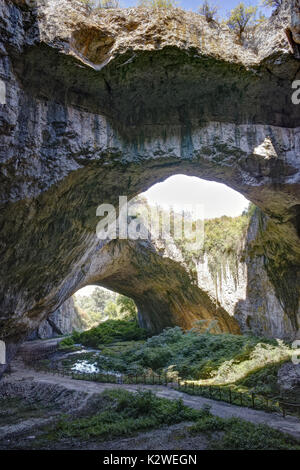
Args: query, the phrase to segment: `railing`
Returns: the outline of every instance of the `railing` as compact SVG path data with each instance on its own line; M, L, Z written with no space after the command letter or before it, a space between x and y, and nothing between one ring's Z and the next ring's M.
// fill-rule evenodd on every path
M242 392L227 386L220 387L203 385L192 382L183 381L178 378L175 382L173 377L168 376L168 374L142 374L120 375L97 373L80 373L63 369L50 369L44 366L37 364L31 366L37 371L52 373L56 375L66 376L76 380L92 381L101 383L124 384L147 385L160 385L169 386L180 391L194 395L199 395L210 399L227 402L233 405L243 406L255 409L269 411L269 412L280 411L285 418L288 414L297 414L300 418L300 404L296 404L288 403L282 400L255 393Z
M58 348L57 344L49 346L45 346L44 348L37 348L36 350L32 350L27 352L25 350L21 355L22 359L26 365L27 364L31 366L33 362L47 358L49 355L57 351L59 349Z

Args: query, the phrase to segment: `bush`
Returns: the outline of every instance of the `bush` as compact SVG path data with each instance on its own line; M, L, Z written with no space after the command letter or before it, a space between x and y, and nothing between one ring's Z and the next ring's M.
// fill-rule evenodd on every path
M145 339L147 335L146 330L140 328L136 322L123 320L107 320L107 321L92 329L82 333L75 333L72 337L75 342L78 342L86 346L97 348L100 344L107 344L116 341L123 341L140 340Z
M220 425L219 429L223 431L225 430L223 437L219 440L212 441L210 446L212 449L233 450L271 450L300 449L299 443L293 438L265 425L258 425L235 418L231 418Z
M66 337L68 338L64 338L59 344L59 349L62 350L69 349L73 349L75 344L74 341L75 340L71 337Z
M173 401L163 398L158 398L150 391L139 391L134 394L124 390L108 390L101 394L99 398L100 403L93 403L92 410L99 409L101 411L92 414L91 416L74 419L64 416L49 433L48 437L56 438L77 437L82 438L95 437L99 440L107 439L111 439L115 437L132 435L140 431L156 428L165 425L169 425L185 421L195 421L199 416L199 412L183 405L182 399Z
M247 388L256 393L268 396L274 396L279 395L280 391L277 383L278 379L278 371L281 366L285 363L281 361L275 364L267 365L257 370L251 372L244 378L238 381L235 385L240 385Z
M169 9L176 8L177 4L178 3L174 0L139 0L138 5L138 6L143 8L158 9Z
M135 435L140 432L187 421L191 421L195 423L187 428L190 434L195 435L204 433L208 435L210 449L233 449L237 450L274 449L299 449L300 447L296 440L278 431L263 425L257 425L235 418L226 420L212 415L208 406L204 407L200 410L189 408L183 404L182 400L170 400L163 398L159 398L150 391L140 391L133 393L120 389L118 390L108 390L97 396L92 397L88 402L85 409L81 410L81 417L75 418L70 415L64 415L47 433L44 437L47 441L71 438L87 439L91 438L97 440L97 442L118 437ZM218 432L222 432L221 437L214 438Z
M193 329L185 333L178 327L166 329L159 335L150 338L138 348L127 351L126 359L127 363L134 363L158 372L172 368L172 372L183 379L207 379L217 376L220 370L220 379L226 382L227 374L232 375L236 371L244 377L249 364L249 371L254 363L256 370L261 363L266 363L270 357L274 358L274 362L286 351L274 341L255 337L226 334L217 335L206 333L201 334Z

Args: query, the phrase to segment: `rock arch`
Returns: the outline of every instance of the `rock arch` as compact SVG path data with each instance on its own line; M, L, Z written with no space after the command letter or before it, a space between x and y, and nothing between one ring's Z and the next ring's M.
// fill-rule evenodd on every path
M6 105L0 105L1 141L0 154L2 171L1 190L1 263L0 326L1 336L14 344L80 287L92 281L93 264L104 267L106 252L95 237L96 207L103 202L116 204L119 194L133 196L177 172L225 183L242 194L262 209L268 218L263 256L279 264L281 276L292 272L299 276L300 138L299 108L291 103L291 83L299 77L299 62L294 56L285 33L294 12L289 2L285 2L280 13L269 20L267 26L258 27L255 36L247 46L239 45L226 27L208 25L200 15L174 10L165 15L139 10L103 12L101 17L89 16L80 2L51 0L36 10L27 9L24 1L1 2L3 54L1 58L1 76L6 86ZM109 43L100 48L105 31L109 31ZM84 48L85 35L89 30L94 33L89 36L88 49ZM118 282L106 277L103 286ZM84 57L84 50L94 51L90 57ZM284 248L277 254L283 241Z

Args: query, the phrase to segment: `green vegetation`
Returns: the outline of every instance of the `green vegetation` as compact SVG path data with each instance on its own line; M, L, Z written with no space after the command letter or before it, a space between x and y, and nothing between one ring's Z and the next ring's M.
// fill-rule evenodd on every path
M277 382L278 371L282 365L283 365L284 361L279 361L278 363L272 364L267 365L259 369L249 373L246 377L236 382L237 386L245 388L252 392L267 396L278 396L280 391Z
M228 26L237 34L239 39L241 39L243 34L248 26L254 23L255 16L257 12L258 7L251 6L247 7L245 5L242 1L235 8L231 10L229 18L227 22Z
M82 330L87 330L97 326L102 321L109 319L118 319L135 320L137 316L137 309L133 300L127 297L100 287L95 287L90 295L75 295L74 298L75 304L83 326Z
M199 420L189 428L189 432L193 435L201 433L209 433L211 436L209 448L215 450L296 450L300 449L299 442L293 438L286 435L265 425L258 425L236 418L232 418L227 420L214 416L210 412L208 407L200 411L201 415ZM222 437L216 437L216 433L222 433Z
M264 6L269 7L273 7L277 8L281 6L283 2L283 0L263 0L262 2Z
M169 425L189 421L195 424L185 427L190 435L204 434L208 439L210 449L233 449L237 450L278 449L300 450L299 443L294 439L280 432L263 425L257 425L235 418L227 420L214 416L210 412L209 407L205 407L201 410L195 410L185 406L181 399L172 401L164 398L158 398L150 391L139 391L135 394L121 389L117 390L107 390L97 397L94 397L80 417L74 418L69 415L65 415L46 432L39 441L58 441L62 439L70 439L95 440L100 441L135 435L140 432L158 428L164 425Z
M249 223L250 218L248 214L245 214L235 218L224 216L220 218L213 219L205 221L205 237L203 251L203 255L206 254L208 258L208 268L216 283L221 280L225 275L227 265L237 283L238 272L237 271L243 248L243 244Z
M138 6L143 8L156 9L169 9L176 8L178 3L174 0L138 0Z
M19 397L0 397L0 426L11 425L15 424L24 420L43 417L45 413L45 411L51 409L51 405L46 406L41 403L34 403L23 399Z
M93 404L93 409L100 410L91 416L74 419L64 416L55 426L50 432L48 438L57 439L68 437L74 437L86 439L91 438L97 438L97 440L111 439L122 436L129 436L142 431L153 429L165 425L169 425L185 421L194 421L199 416L199 412L183 405L182 400L173 401L166 399L156 397L151 391L139 391L135 394L120 389L118 390L109 390L102 393L98 402Z
M222 285L222 280L226 277L227 267L236 283L238 282L238 269L239 263L244 255L244 242L250 220L254 212L255 208L254 204L249 204L249 208L241 216L233 217L223 216L219 218L205 220L204 231L204 242L202 250L194 251L189 248L188 241L184 240L175 240L176 245L181 251L188 267L192 272L195 263L200 261L205 255L207 258L208 268L217 288L218 285Z
M121 341L140 340L146 338L146 331L138 326L138 325L135 321L119 320L107 320L96 327L81 333L75 332L72 336L74 343L81 343L82 345L97 348L104 344L112 343L114 341Z
M145 341L146 333L133 322L115 321L107 321L91 331L73 335L72 341L101 349L101 356L97 358L97 353L91 353L91 357L82 357L76 354L69 365L81 359L87 360L96 365L102 371L113 371L128 374L168 374L169 380L178 379L213 385L237 384L240 390L250 390L258 393L269 392L273 396L277 395L274 382L277 369L283 361L287 361L295 351L281 341L271 340L250 336L238 336L240 335L202 333L196 328L185 333L178 327L165 329L160 335L149 338ZM255 389L253 381L258 382ZM255 379L250 379L255 372Z
M73 350L75 351L77 349L75 345L74 341L72 337L65 337L59 344L58 349L62 351L65 350L70 351L68 350ZM39 362L43 362L45 366L46 364L45 360Z
M117 307L119 312L119 315L122 315L122 319L127 320L136 320L137 318L137 308L135 303L132 299L122 295L118 295L116 302Z

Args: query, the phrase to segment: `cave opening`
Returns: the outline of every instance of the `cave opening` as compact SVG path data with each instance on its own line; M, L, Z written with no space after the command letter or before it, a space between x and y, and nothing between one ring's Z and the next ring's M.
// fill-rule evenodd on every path
M140 326L157 333L165 326L176 325L177 318L172 318L169 309L169 305L179 304L185 304L184 294L180 291L185 287L176 280L176 297L167 284L172 284L171 277L177 275L167 271L169 267L160 267L156 257L141 261L147 271L144 277L131 266L138 249L133 248L130 239L126 247L129 251L125 257L117 257L117 267L107 269L103 276L96 272L93 277L93 281L80 289L67 301L69 310L74 311L73 320L77 329L88 330L107 320L128 319L138 319ZM204 231L207 224L209 242L212 253L209 267L210 271L216 271L220 269L216 262L218 255L218 245L231 242L230 237L236 237L242 227L240 221L248 211L249 203L245 197L223 184L181 174L176 174L159 183L152 185L149 189L138 196L138 200L148 207L158 207L166 211L171 208L176 211L184 210L195 203L203 205ZM199 268L200 264L203 266L203 246L199 247L199 252L188 253L188 245L184 246L181 241L176 240L176 257L168 252L169 239L164 245L165 252L164 256L173 258L177 262L178 253L186 251L184 260L185 270L189 271L185 282L196 285L203 276L203 268ZM60 329L55 327L55 313L46 320L51 326L54 334L65 333L71 325ZM193 314L188 322L182 326L182 318L178 319L179 326L191 327L197 316ZM153 282L151 268L162 278L160 282ZM212 282L219 283L218 277L220 273L212 272ZM203 301L195 293L191 293L191 297L196 296L195 306L193 308L197 310L197 302ZM226 240L221 241L222 232L228 232ZM158 320L163 313L165 317L165 324ZM114 251L118 242L110 241ZM46 331L45 327L39 327L42 336ZM207 325L212 321L211 316L207 317ZM198 265L190 267L197 258ZM150 312L146 317L143 313L145 309ZM220 302L216 292L216 303ZM138 244L140 240L135 240L134 244ZM176 271L176 264L171 269ZM162 295L161 290L167 291ZM214 309L219 309L217 304ZM126 251L124 247L120 250Z

